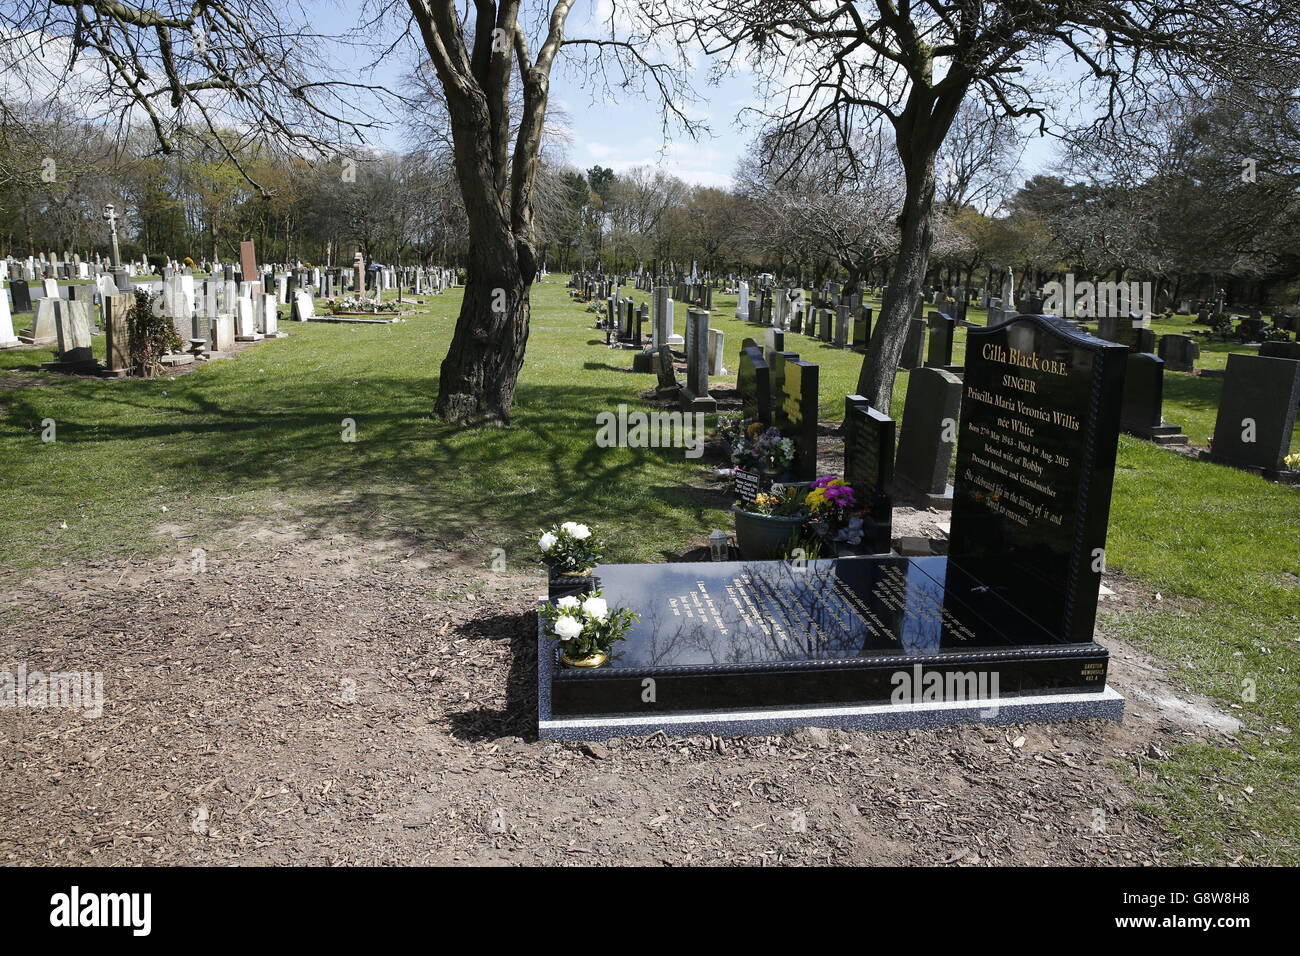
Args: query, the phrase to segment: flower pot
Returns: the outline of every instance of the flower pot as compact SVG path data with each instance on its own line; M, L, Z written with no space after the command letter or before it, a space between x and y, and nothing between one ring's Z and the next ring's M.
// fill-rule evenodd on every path
M594 589L594 580L591 567L577 572L559 572L553 569L549 571L548 592L548 598L552 604L567 596L579 596L591 593Z
M769 516L751 513L733 505L732 510L735 517L736 538L741 557L745 560L782 559L791 549L805 520L804 516Z
M588 668L602 666L608 659L608 653L603 651L598 651L588 656L579 658L571 658L565 652L561 651L560 657L562 662L567 666L574 667L584 667Z

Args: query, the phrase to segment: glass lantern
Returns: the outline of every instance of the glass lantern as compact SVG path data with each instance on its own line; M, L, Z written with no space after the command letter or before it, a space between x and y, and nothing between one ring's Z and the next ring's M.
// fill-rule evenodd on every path
M714 562L726 561L730 556L730 550L729 535L724 530L713 530L708 537L711 557Z

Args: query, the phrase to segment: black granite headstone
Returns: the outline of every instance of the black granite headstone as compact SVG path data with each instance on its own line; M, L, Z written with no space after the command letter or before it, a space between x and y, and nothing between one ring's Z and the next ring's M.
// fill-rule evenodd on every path
M1071 323L1049 316L1018 316L997 327L969 329L968 334L949 551L949 587L956 597L978 605L995 594L1057 642L1084 643L1092 641L1114 473L1127 348L1083 334Z
M868 347L871 335L873 310L868 307L862 307L853 323L852 348L856 351L865 352Z
M1283 358L1300 361L1300 342L1288 342L1275 341L1262 343L1259 350L1259 355L1264 357Z
M906 337L897 367L906 371L922 367L926 334L926 325L920 318L909 321Z
M1178 334L1168 334L1160 337L1158 344L1158 355L1164 362L1166 371L1190 372L1194 370L1196 361L1200 356L1199 344L1190 336Z
M762 350L750 339L746 339L741 350L737 375L737 387L742 403L742 416L745 421L759 420L767 426L773 423L771 401L772 389L769 367Z
M779 404L774 403L773 411L774 423L784 436L794 440L796 451L792 470L799 481L811 481L816 479L818 410L819 366L797 359L784 362L784 372Z
M946 368L952 365L952 358L956 321L948 315L938 312L931 312L928 317L928 326L929 340L926 367Z
M1121 414L1121 428L1126 432L1160 444L1181 444L1187 441L1179 426L1163 423L1162 414L1164 361L1153 355L1133 351L1128 357Z
M32 311L32 302L29 283L24 280L14 280L10 282L9 287L13 303L12 309L15 313Z
M860 503L867 511L864 527L864 543L872 554L889 552L892 538L892 495L895 443L895 421L872 407L864 397L857 395L846 396L844 478L854 489Z
M1237 466L1276 471L1284 469L1284 460L1289 452L1300 394L1300 362L1288 359L1234 353L1229 354L1211 449L1210 459Z
M920 500L931 507L942 507L950 496L947 476L957 432L958 415L961 404L961 380L954 374L941 369L917 368L910 371L894 474L896 494L911 500Z

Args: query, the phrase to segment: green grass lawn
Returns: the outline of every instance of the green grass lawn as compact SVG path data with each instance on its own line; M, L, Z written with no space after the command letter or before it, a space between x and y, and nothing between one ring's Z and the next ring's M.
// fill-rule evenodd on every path
M0 559L12 576L76 560L161 551L172 544L154 529L165 522L208 531L281 514L324 530L349 529L407 539L414 549L455 548L486 568L500 546L514 567L531 562L535 529L572 518L596 525L610 541L614 561L658 561L731 521L725 510L701 504L687 486L700 467L675 449L597 449L597 412L638 404L654 378L631 373L632 352L599 348L591 314L569 301L559 276L534 290L533 326L511 427L457 432L429 416L461 293L429 298L427 309L400 325L280 324L290 335L172 380L80 380L35 371L46 352L0 351L0 434ZM1229 705L1250 730L1232 747L1187 746L1159 765L1152 796L1161 795L1168 826L1182 834L1190 859L1300 863L1295 816L1297 673L1300 632L1300 493L1227 468L1190 460L1126 437L1121 439L1107 552L1109 567L1134 579L1153 596L1150 610L1107 621L1107 626L1156 653L1190 684ZM840 420L844 395L854 391L861 356L788 333L786 348L821 366L822 418ZM1165 415L1202 443L1212 429L1218 382L1169 375ZM732 383L741 339L759 331L734 318L734 297L718 296L713 323L724 331ZM42 421L53 419L58 441L42 443ZM895 390L893 414L901 417L906 375ZM356 422L356 442L342 441L345 418ZM1255 681L1255 701L1241 699L1246 680Z

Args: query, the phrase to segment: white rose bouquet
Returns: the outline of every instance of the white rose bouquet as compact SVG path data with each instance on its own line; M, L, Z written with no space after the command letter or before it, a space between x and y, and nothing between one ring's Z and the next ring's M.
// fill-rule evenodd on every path
M626 633L638 617L634 611L624 608L610 609L598 591L583 598L567 595L554 604L548 604L540 611L547 623L547 633L560 644L563 656L566 660L575 662L607 654L615 642L625 639Z
M603 545L587 525L569 521L552 527L540 536L538 545L542 553L542 560L553 572L561 574L575 574L587 571L600 562Z

